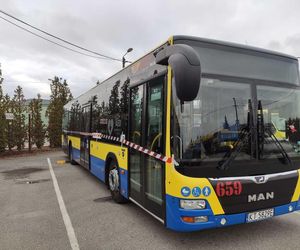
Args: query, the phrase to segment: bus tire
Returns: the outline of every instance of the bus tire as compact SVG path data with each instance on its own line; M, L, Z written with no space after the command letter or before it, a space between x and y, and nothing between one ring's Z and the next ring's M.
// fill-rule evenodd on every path
M121 195L120 188L120 180L119 169L116 159L115 161L114 159L110 161L108 171L108 183L109 189L111 193L113 200L118 203L124 203L128 200L126 198Z
M73 158L72 146L70 143L69 148L69 156L70 164L73 165L77 165L77 163Z

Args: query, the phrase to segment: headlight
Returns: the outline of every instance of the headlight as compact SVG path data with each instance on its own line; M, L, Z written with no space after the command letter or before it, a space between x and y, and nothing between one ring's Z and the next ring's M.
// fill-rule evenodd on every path
M206 205L206 204L205 200L180 200L180 208L187 209L205 209Z

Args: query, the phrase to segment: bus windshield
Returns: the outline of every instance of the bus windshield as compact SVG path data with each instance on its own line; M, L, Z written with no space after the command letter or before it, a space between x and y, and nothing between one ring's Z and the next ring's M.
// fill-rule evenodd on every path
M257 106L259 101L262 107L263 121L263 134L261 140L254 140L255 144L251 150L250 139L246 139L237 154L236 159L247 160L257 157L256 150L260 149L260 159L278 158L279 159L283 158L283 150L291 158L300 156L300 135L299 130L300 108L300 91L297 87L289 88L276 87L265 85L253 84L251 85L245 82L234 82L217 79L207 78L202 78L199 92L195 100L181 104L173 90L173 124L171 141L174 155L177 161L197 161L205 162L214 161L217 165L224 157L224 155L230 153L241 139L244 130L249 127L249 101L252 105L253 111L253 130L251 131L257 131ZM259 135L255 132L252 138Z

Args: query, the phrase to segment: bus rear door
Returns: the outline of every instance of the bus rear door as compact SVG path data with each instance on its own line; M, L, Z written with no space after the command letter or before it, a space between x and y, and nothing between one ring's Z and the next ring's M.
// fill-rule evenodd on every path
M80 152L80 165L81 165L87 169L91 168L90 167L90 143L89 136L84 134L81 135ZM82 110L81 129L82 132L89 133L91 130L91 104L87 104L89 105L84 106Z

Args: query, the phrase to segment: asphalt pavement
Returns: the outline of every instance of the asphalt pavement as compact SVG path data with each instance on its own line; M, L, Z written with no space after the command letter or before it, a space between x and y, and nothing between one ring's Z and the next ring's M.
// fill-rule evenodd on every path
M0 249L153 249L300 249L300 213L294 213L260 222L190 233L177 233L164 228L162 224L132 203L122 204L116 204L111 200L109 192L104 184L99 181L83 168L79 166L73 166L68 163L58 164L58 160L66 160L65 156L61 151L30 156L4 158L0 160ZM53 183L53 177L50 172L47 158L50 159L59 192L59 195Z

